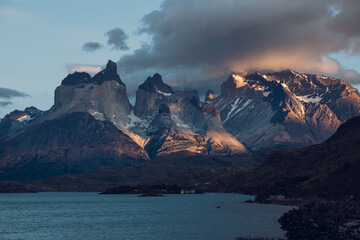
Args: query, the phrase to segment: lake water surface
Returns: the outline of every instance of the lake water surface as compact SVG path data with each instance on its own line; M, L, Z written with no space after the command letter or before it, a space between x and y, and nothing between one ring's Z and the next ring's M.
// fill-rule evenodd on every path
M275 237L284 236L277 219L285 212L292 208L290 207L274 205L252 204L243 203L243 201L254 197L244 195L211 193L196 195L168 195L164 197L139 197L135 195L99 195L95 193L35 193L33 194L0 194L0 239L20 239L29 240L50 239L54 240L61 239L83 239L87 240L116 239L143 239L150 240L187 239L205 240L219 239L232 240L240 236L256 236Z

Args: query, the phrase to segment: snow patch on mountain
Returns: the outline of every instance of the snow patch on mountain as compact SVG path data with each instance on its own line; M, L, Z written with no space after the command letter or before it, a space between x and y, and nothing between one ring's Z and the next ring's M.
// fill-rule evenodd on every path
M34 119L29 116L31 115L26 115L22 116L16 119L17 121L21 122L25 122L33 120Z
M95 119L100 120L105 120L104 114L93 110L89 110L89 112Z
M315 94L310 94L308 95L302 95L304 96L295 95L296 98L305 102L318 103L323 99L322 97L314 95Z
M244 105L240 107L240 108L236 110L235 114L236 114L242 110L250 104L253 100L252 99L248 99L244 104Z
M232 103L231 108L226 118L223 122L225 123L227 121L231 118L231 116L235 115L249 105L252 101L252 99L247 99L245 103L243 103L244 98L236 98L234 102ZM243 104L244 105L240 106L242 102Z
M271 92L263 92L263 96L266 97L268 97Z
M160 91L160 90L155 87L156 92L165 96L171 96L172 94L173 93L168 93Z
M134 114L133 109L128 116L130 119L130 123L127 124L126 127L127 128L135 127L135 123L139 123L143 121L142 120Z
M176 125L180 128L191 129L191 127L190 126L186 124L176 123Z

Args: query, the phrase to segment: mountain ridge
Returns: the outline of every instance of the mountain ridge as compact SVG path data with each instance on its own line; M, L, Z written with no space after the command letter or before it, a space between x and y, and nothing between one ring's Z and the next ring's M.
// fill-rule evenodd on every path
M121 165L137 165L155 157L177 153L181 155L191 153L210 155L248 154L246 148L233 137L224 130L218 112L207 104L201 105L194 96L189 101L188 97L182 98L182 92L175 94L171 87L163 82L160 73L148 78L139 86L138 91L143 97L143 103L137 102L134 107L130 104L126 91L126 86L121 80L115 63L109 61L106 68L90 79L88 74L76 72L67 76L55 91L54 105L35 119L0 140L0 174L2 180L27 180L31 177L40 178L86 171L104 166ZM198 95L193 93L187 93L183 96ZM138 106L146 106L149 108L142 108ZM187 116L193 114L196 118ZM194 97L196 106L192 102ZM153 101L153 105L147 104Z

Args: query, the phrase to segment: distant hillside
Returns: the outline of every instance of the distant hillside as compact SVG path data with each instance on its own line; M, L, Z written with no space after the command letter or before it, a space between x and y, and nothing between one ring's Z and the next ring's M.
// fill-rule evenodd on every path
M335 134L321 144L311 146L299 149L291 149L281 150L273 153L267 158L266 162L247 175L247 179L241 179L231 187L231 191L242 191L254 194L277 194L290 196L294 197L299 196L320 196L325 197L345 195L349 195L360 196L360 117L356 117L347 121L339 127Z

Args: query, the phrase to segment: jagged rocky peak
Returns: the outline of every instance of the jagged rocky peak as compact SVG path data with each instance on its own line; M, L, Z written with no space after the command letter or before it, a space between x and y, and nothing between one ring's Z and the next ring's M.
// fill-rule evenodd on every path
M123 85L125 84L121 81L120 77L117 72L117 67L116 63L115 63L110 60L109 60L107 64L105 69L104 69L98 73L93 77L91 77L89 73L83 72L75 72L71 74L69 74L66 78L65 77L61 83L61 85L66 86L74 86L80 84L94 84L101 85L103 82L108 81L115 81L120 84Z
M209 89L206 93L205 98L205 102L209 102L215 98L216 98L216 96L213 90Z
M140 85L137 91L136 96L136 101L134 109L134 112L136 116L143 118L157 113L160 105L164 103L170 106L169 104L177 103L181 98L175 94L170 86L164 83L160 74L156 73L152 77L148 77L143 84Z
M170 114L170 110L168 106L165 104L161 104L159 108L159 109L158 113L166 116Z
M199 99L195 97L192 97L189 102L191 104L198 108L201 108L201 103Z
M22 128L30 122L41 116L43 112L35 107L31 106L32 107L28 107L23 111L19 110L15 110L9 114L5 115L5 117L1 119L0 128L0 137L14 132Z
M207 102L205 103L201 103L197 98L193 97L192 97L189 102L189 104L195 107L196 111L213 116L219 116L219 114L220 114L215 105L213 105Z
M2 122L9 121L20 121L20 122L33 120L34 119L40 116L43 112L35 107L31 106L32 107L26 107L24 111L20 110L15 110L8 114L2 119L1 120Z
M226 81L222 83L221 88L221 95L225 97L236 95L237 91L237 89L247 85L247 83L245 79L246 74L233 74L229 76L229 77Z
M150 92L153 92L165 95L166 96L168 96L174 93L171 87L163 82L162 80L162 76L160 74L156 73L151 77L149 76L144 83L139 86L140 89Z
M57 118L72 112L87 112L94 116L97 120L108 120L120 126L126 126L130 120L128 116L132 109L132 107L129 101L126 90L126 85L121 80L117 72L117 64L109 60L106 66L107 67L92 78L88 80L89 75L86 73L75 73L67 76L64 80L61 86L57 87L55 91L55 102L49 113L46 114L46 120Z
M36 118L40 116L43 112L44 111L40 110L37 108L33 106L25 108L24 112L25 110L25 114L26 113L32 118Z
M61 85L70 86L71 86L83 83L89 83L91 82L91 78L90 74L89 74L85 72L73 72L75 73L70 74L65 78L64 79L61 83Z
M92 83L100 85L101 84L105 81L115 81L120 84L122 85L126 85L121 81L120 77L117 72L117 65L116 63L109 60L107 64L105 69L101 71L94 76L91 81Z
M152 134L159 135L163 135L165 130L166 134L173 129L177 129L177 127L174 121L172 120L169 107L165 104L161 104L158 110L158 114L155 117L151 122L148 129L147 128L148 135L154 135Z

